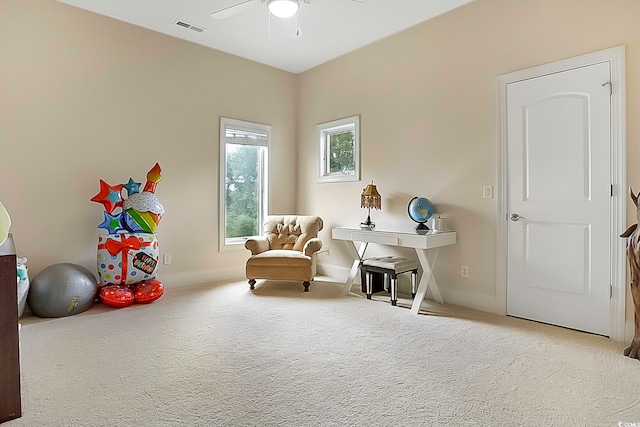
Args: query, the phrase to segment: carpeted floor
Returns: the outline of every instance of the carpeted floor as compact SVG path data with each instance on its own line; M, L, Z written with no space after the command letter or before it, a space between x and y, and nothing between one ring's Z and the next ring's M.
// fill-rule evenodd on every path
M341 285L327 281L314 282L306 294L299 283L281 282L258 283L254 292L243 282L171 289L156 303L116 310L99 305L80 315L56 319L22 318L22 378L23 418L5 423L7 427L32 426L617 426L619 422L640 424L640 362L622 356L623 344L593 335L527 321L434 304L429 306L430 315L412 316L408 309L353 296L343 297Z

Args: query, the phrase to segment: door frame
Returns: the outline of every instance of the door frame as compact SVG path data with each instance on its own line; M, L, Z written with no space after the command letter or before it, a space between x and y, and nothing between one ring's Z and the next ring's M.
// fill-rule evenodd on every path
M618 341L625 341L626 310L626 241L618 236L626 229L626 209L628 196L626 184L626 169L625 50L624 45L502 75L498 79L498 170L496 194L497 199L496 272L496 314L507 315L508 226L508 213L507 114L507 84L604 62L609 62L611 69L612 92L611 101L611 174L612 194L610 210L611 250L611 292L609 326L609 338Z

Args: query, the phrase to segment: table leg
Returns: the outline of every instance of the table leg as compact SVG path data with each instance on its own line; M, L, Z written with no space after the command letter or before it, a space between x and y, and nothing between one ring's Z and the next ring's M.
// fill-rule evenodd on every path
M344 291L343 291L345 295L349 293L353 284L358 273L359 267L360 262L363 258L368 245L368 243L361 243L357 249L354 241L345 241L348 243L347 246L351 255L355 258L344 286Z
M432 293L436 302L443 304L444 302L433 273L433 269L438 255L439 248L431 249L433 256L433 260L429 260L427 249L416 249L416 253L423 271L411 309L411 314L418 314L422 302L426 296L428 289L431 288Z

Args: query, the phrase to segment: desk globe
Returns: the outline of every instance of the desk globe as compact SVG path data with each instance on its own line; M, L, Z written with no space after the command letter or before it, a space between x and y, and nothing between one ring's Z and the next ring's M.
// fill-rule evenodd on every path
M433 215L436 211L435 207L429 199L422 197L418 197L416 196L409 201L408 208L408 214L410 218L418 224L415 228L415 231L419 234L425 234L430 230L426 223Z

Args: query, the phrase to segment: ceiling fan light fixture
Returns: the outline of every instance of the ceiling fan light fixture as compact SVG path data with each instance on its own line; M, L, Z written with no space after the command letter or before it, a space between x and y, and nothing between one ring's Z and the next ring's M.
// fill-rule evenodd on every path
M279 18L285 19L290 17L294 15L298 10L299 4L297 0L267 0L267 6L271 14Z

